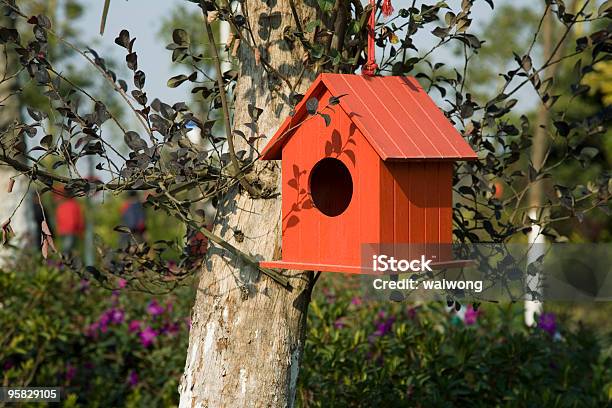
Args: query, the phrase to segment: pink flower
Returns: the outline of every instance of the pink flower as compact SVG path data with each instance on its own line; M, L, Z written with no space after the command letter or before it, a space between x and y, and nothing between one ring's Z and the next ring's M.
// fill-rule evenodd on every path
M467 325L474 325L477 321L479 314L480 316L480 311L475 310L472 306L473 305L468 305L465 312L464 317L464 323Z
M89 280L83 279L82 279L79 284L79 290L82 292L86 292L88 291L90 287L90 283Z
M121 289L125 288L127 285L127 280L120 278L118 281L118 288Z
M360 297L356 296L352 298L351 303L352 305L356 306L360 306L362 303L362 299Z
M164 312L164 308L154 299L148 304L147 308L147 312L152 316L156 316L160 315Z
M129 332L133 333L139 331L141 326L141 322L137 320L133 320L129 322L128 328Z
M90 324L85 330L86 335L89 337L97 337L98 331L100 326L98 322L93 322L95 323Z
M139 333L141 343L144 347L148 347L153 344L154 341L158 334L158 333L149 326L147 326L144 330Z
M334 323L334 328L337 329L341 329L345 327L346 327L345 317L339 317Z

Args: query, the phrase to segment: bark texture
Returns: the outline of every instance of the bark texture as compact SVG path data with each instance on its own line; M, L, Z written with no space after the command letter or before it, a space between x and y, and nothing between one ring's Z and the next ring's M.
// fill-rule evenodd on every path
M311 272L297 271L288 272L293 290L288 291L225 251L212 247L201 275L192 316L192 325L185 370L180 387L180 407L282 407L293 406L305 331L307 305L310 298ZM235 189L220 203L214 232L244 251L263 259L278 259L280 255L281 221L281 207L280 194L264 199L253 199L239 189ZM243 131L248 137L257 136L245 124L253 122L247 110L249 105L264 109L257 123L259 133L266 137L258 142L259 151L289 113L289 87L279 78L266 72L252 50L242 44L240 50L240 75L235 91L234 127ZM304 92L314 78L311 72L303 72L302 58L304 51L297 40L292 46L282 39L284 26L295 26L288 0L274 2L252 1L242 3L262 59L269 61L282 75L294 84L302 72L304 77L296 91ZM280 190L280 163L256 162L255 174L263 184ZM302 22L315 18L315 10L301 2L295 2ZM236 149L253 153L240 137L235 137Z

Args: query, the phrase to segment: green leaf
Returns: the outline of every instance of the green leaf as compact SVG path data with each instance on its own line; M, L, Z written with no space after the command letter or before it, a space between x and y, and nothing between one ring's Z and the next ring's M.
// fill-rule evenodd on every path
M181 74L170 78L167 82L167 86L171 88L175 88L179 86L183 83L187 81L189 79L187 75Z

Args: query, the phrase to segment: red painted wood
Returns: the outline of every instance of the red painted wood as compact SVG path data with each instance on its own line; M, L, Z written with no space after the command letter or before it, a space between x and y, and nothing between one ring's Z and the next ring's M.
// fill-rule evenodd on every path
M305 103L323 87L336 96L342 95L339 105L348 115L383 160L424 159L459 160L468 160L478 158L475 153L414 78L408 77L368 77L356 75L336 74L321 74L315 81L300 103L296 107L294 117L287 118L262 152L262 159L281 159L282 148L295 133L289 131L302 121L306 115ZM319 106L322 110L329 100L321 100Z
M262 262L264 267L361 273L361 246L368 243L411 244L410 251L393 255L407 258L437 255L439 265L452 261L450 252L441 250L440 243L452 243L452 188L453 160L475 159L475 154L413 78L389 77L365 78L361 76L322 74L314 83L296 109L295 115L286 120L262 153L262 159L282 159L282 260ZM319 99L319 111L330 115L331 122L328 127L322 117L306 114L305 103L311 97ZM345 182L337 188L327 182L342 180L339 175L349 173L351 182ZM331 96L345 94L332 109L326 107ZM318 188L311 188L310 181L315 167L317 171ZM340 196L351 183L352 191L350 202ZM335 204L348 201L346 208L342 212ZM332 171L327 178L325 171Z

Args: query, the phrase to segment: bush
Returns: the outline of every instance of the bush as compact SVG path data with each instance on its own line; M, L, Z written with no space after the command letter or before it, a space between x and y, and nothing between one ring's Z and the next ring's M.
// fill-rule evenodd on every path
M72 273L53 266L21 269L15 272L0 272L0 291L3 295L0 303L0 360L4 384L15 386L63 386L69 397L67 405L94 407L125 406L172 406L178 403L177 387L183 369L187 347L189 321L188 316L194 294L190 288L183 288L168 296L153 296L124 289L122 280L115 282L116 290L112 291L81 280Z
M527 330L522 326L520 308L490 305L476 312L470 307L463 318L448 312L444 306L433 303L418 305L366 303L350 296L351 290L332 291L318 287L309 312L309 325L304 357L299 379L298 400L300 406L406 406L427 407L450 406L574 406L578 407L605 406L610 404L612 362L593 333L584 327L570 330L551 315L544 316L539 328ZM164 296L154 296L121 288L122 281L113 282L113 291L79 279L72 273L52 265L41 267L39 259L31 259L10 272L0 271L0 365L3 383L12 386L63 386L69 395L63 406L104 407L117 406L140 407L174 406L179 402L177 388L183 371L188 341L188 318L194 295L193 289L186 287Z
M456 406L585 407L608 406L612 400L612 359L602 351L594 333L583 327L573 332L566 330L555 321L554 315L543 315L538 328L526 329L522 327L520 308L492 306L476 312L470 305L463 319L446 311L445 305L430 303L417 306L390 305L362 304L361 300L327 292L327 299L316 299L311 304L309 325L301 374L299 397L302 406L355 406L371 407L380 406L451 407Z

